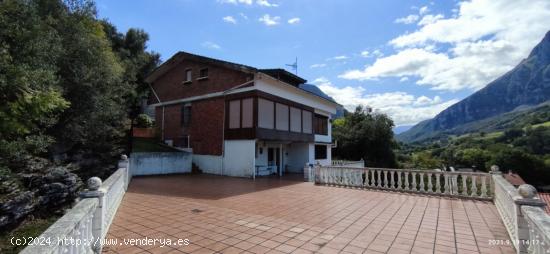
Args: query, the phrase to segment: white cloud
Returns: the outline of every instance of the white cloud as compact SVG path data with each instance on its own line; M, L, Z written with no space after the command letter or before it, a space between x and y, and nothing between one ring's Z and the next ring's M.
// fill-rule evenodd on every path
M405 17L396 19L394 22L396 23L409 24L416 22L419 18L419 16L417 15L412 14Z
M219 0L217 1L221 3L234 4L236 5L239 4L252 5L253 1L254 0Z
M367 50L365 50L360 53L361 56L366 58L371 56L369 51Z
M419 9L419 13L420 15L424 15L430 11L428 7L429 6L424 6L420 8Z
M234 17L230 16L226 16L222 18L223 21L228 23L237 24L237 20Z
M381 57L385 54L381 52L381 51L377 49L373 51L372 54L373 55L377 57Z
M277 6L279 5L275 4L268 2L268 0L257 0L256 3L261 6L268 7L279 7Z
M549 28L547 22L550 18L550 1L544 0L474 0L459 2L459 10L456 16L447 18L434 16L423 19L417 30L400 36L390 41L397 51L392 55L377 59L374 63L363 69L349 70L339 76L348 79L363 80L393 77L413 76L418 78L417 84L430 86L434 89L439 90L455 91L465 89L476 90L508 71L518 64L543 37Z
M422 26L432 24L436 22L436 21L444 18L445 17L441 14L433 15L429 14L422 17L422 18L418 23L419 26Z
M326 67L326 64L322 63L317 63L319 64L314 64L310 65L310 68L319 68Z
M259 21L263 23L267 26L274 26L279 24L280 22L280 17L278 16L271 17L269 14L264 14L263 16L259 18Z
M205 48L218 50L221 49L221 46L213 42L209 41L206 41L202 43L201 46L205 47Z
M333 57L326 59L329 60L345 60L349 58L345 55L340 55L338 56Z
M248 16L241 12L241 13L238 14L243 18L243 19L248 20Z
M409 80L409 78L405 76L405 77L400 78L399 82L400 80L400 82L404 82Z
M288 23L291 24L296 24L300 22L300 18L296 17L297 18L292 18L288 20Z
M339 103L349 110L354 110L357 105L365 105L371 107L376 111L388 114L394 121L395 125L411 125L427 119L433 118L437 114L459 100L455 99L444 101L438 96L431 98L424 96L417 97L413 95L400 91L383 93L370 94L366 94L364 88L360 87L354 87L348 86L341 88L334 86L329 80L324 77L320 77L313 81L324 92L335 99Z

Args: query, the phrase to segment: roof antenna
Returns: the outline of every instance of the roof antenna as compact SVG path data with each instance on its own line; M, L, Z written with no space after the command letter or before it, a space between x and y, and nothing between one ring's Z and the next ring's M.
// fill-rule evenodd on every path
M297 74L298 72L298 61L296 56L295 62L292 64L284 64L287 66L291 67L293 71L294 70L295 71L295 75L299 75Z

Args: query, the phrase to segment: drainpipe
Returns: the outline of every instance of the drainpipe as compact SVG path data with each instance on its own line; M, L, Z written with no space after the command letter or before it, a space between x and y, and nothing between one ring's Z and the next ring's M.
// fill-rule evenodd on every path
M164 134L165 118L165 106L162 106L162 115L161 132L161 137L163 144L164 142L164 137L165 139Z

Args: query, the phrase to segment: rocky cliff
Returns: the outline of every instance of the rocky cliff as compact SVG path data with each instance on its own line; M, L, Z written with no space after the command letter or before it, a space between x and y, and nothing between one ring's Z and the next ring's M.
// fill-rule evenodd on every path
M550 32L548 32L541 42L533 49L527 58L522 61L512 70L488 84L487 86L443 111L431 120L424 121L416 125L409 130L397 136L397 139L406 142L422 141L432 138L437 138L441 133L451 134L455 134L455 129L461 125L492 117L508 112L512 111L522 106L534 106L550 100Z

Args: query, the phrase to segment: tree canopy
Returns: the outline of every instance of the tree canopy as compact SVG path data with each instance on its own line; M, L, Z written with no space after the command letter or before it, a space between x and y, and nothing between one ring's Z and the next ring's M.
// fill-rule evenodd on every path
M386 167L396 167L396 161L393 149L395 146L392 129L394 125L393 121L385 114L371 113L364 111L362 107L358 106L355 111L351 113L347 112L343 118L337 119L333 122L333 137L337 143L337 147L334 151L334 157L351 160L358 160L363 159L367 166Z

